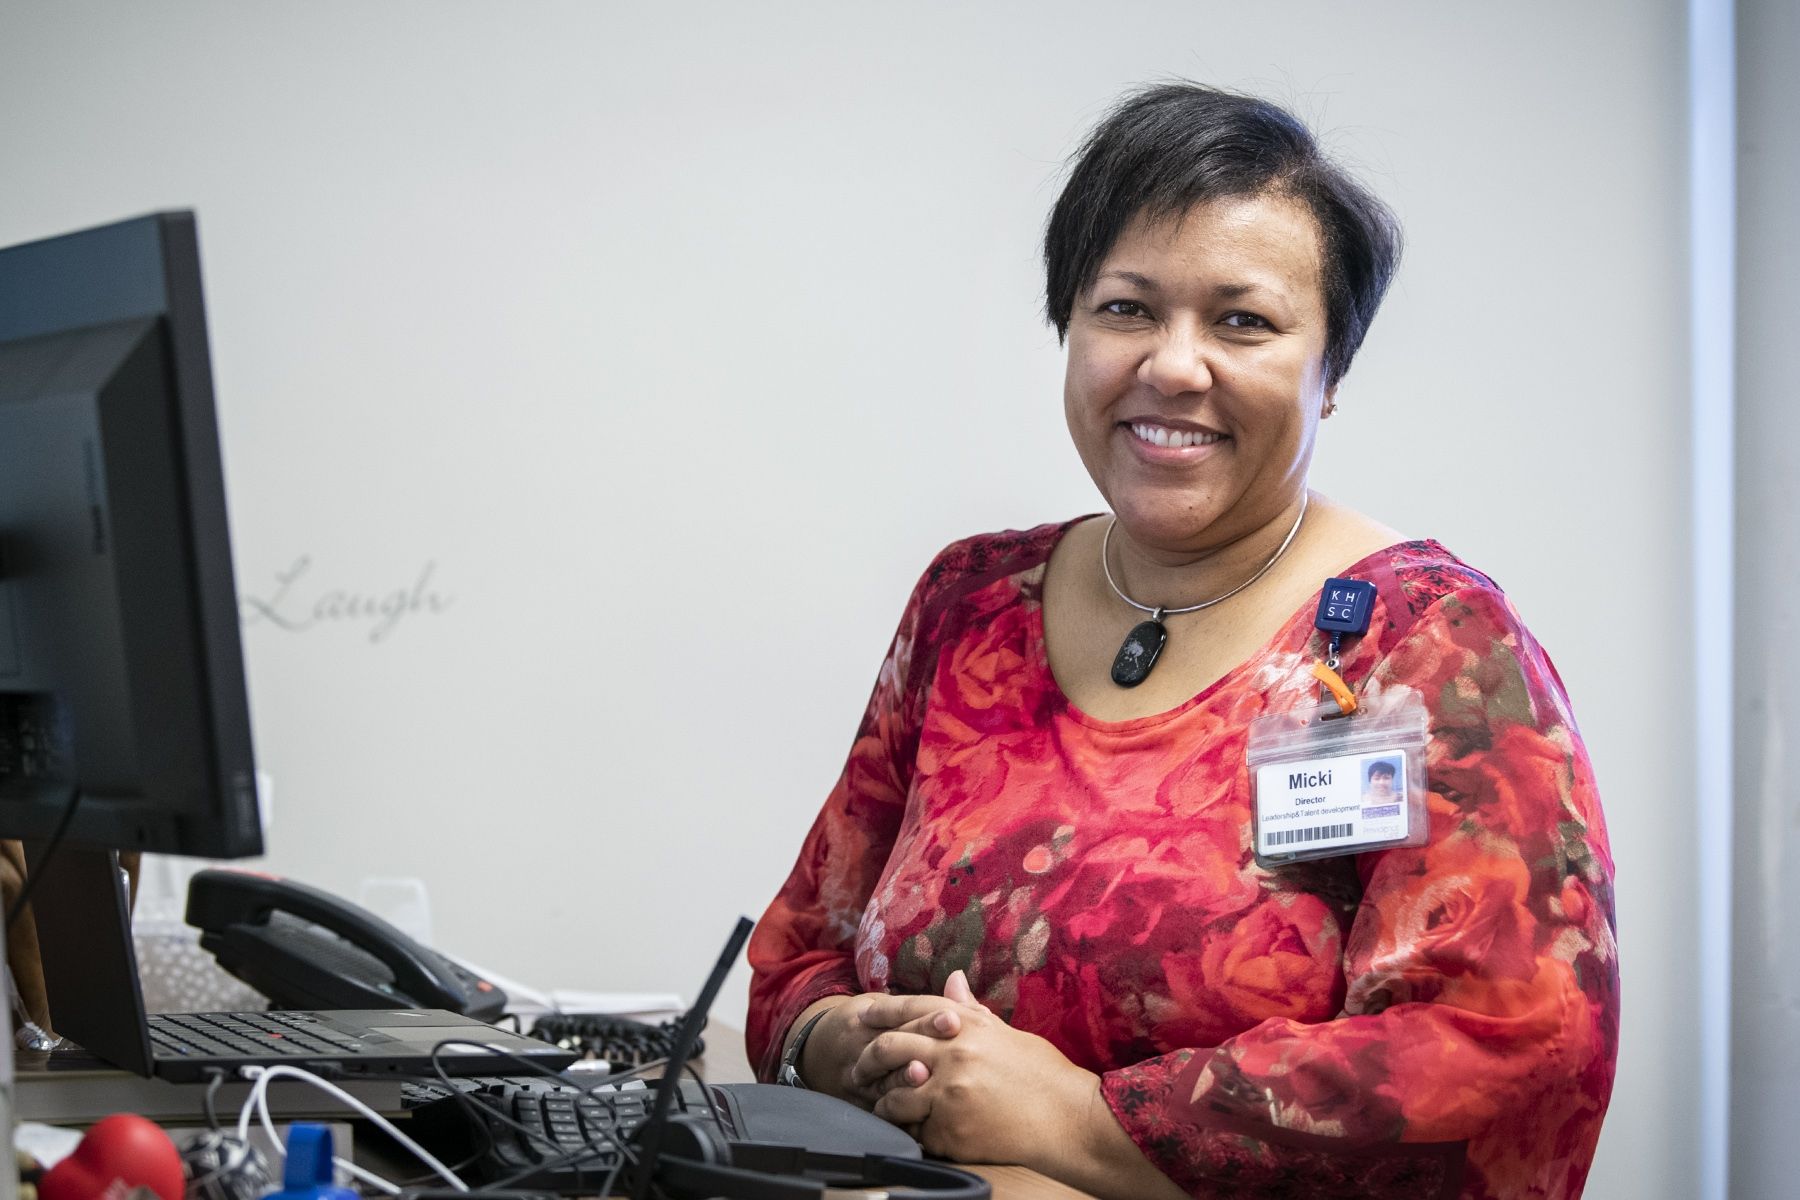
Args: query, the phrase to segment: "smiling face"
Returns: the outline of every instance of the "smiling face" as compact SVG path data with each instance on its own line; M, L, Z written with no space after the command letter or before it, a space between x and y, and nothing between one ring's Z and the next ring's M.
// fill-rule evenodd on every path
M1199 553L1231 542L1278 519L1303 492L1318 419L1329 398L1323 362L1327 331L1317 226L1307 209L1279 194L1221 199L1196 207L1179 219L1131 222L1106 257L1091 288L1077 296L1070 324L1065 389L1065 412L1078 453L1126 534L1145 551L1175 555Z

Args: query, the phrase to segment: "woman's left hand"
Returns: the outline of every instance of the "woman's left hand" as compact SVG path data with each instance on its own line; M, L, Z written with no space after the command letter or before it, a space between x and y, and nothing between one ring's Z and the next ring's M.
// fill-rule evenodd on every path
M875 1105L875 1113L896 1124L916 1129L919 1142L932 1154L960 1161L1021 1164L1054 1176L1066 1165L1052 1160L1080 1154L1089 1143L1095 1116L1116 1125L1101 1097L1099 1077L1073 1064L1045 1039L1013 1028L969 998L955 1012L958 1028L946 1034L938 1013L918 1017L908 1011L907 996L878 997L863 1014L865 1024L885 1028L864 1050L853 1072L860 1078L882 1078L887 1089ZM955 981L945 994L962 1000ZM925 1079L915 1082L921 1074L911 1063L923 1063Z

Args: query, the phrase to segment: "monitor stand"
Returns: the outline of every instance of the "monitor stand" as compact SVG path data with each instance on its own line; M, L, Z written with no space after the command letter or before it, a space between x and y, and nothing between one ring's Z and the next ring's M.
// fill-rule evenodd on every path
M63 845L47 866L41 862L42 843L26 844L27 870L39 879L31 899L54 1032L115 1065L147 1078L153 1073L148 1024L132 938L125 876L115 851Z

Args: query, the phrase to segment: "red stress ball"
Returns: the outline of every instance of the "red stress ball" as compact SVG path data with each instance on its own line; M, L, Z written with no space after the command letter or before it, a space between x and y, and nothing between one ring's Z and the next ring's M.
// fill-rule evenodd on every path
M73 1152L45 1173L38 1184L39 1200L100 1200L117 1181L128 1187L148 1187L162 1200L183 1200L184 1178L179 1154L168 1136L155 1123L134 1114L114 1114L93 1125Z

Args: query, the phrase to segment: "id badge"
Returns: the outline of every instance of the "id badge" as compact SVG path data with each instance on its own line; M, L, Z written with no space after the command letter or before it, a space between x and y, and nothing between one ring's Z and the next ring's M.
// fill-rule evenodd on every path
M1247 752L1252 794L1253 849L1257 863L1267 869L1290 863L1386 848L1423 845L1428 835L1425 751L1428 741L1428 714L1416 693L1400 692L1375 711L1365 707L1346 717L1335 702L1266 716L1250 724Z

